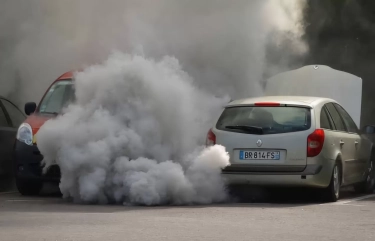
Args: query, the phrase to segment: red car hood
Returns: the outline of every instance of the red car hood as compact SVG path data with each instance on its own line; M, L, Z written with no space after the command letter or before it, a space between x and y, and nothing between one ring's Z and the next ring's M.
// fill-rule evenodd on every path
M38 132L41 126L48 120L56 116L52 115L47 115L33 114L29 116L28 117L25 121L25 123L29 124L31 127L34 135Z

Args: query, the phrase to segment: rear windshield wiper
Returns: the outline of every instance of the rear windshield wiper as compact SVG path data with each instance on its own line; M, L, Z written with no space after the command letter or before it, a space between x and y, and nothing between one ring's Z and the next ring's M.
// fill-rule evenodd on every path
M255 126L241 125L232 125L228 126L224 126L226 127L224 128L231 129L241 130L251 134L263 134L263 129L264 128Z

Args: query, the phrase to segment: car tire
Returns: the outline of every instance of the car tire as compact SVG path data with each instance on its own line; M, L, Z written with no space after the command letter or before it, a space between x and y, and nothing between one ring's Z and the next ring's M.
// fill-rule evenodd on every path
M329 186L323 189L322 192L322 197L325 202L335 202L339 199L340 195L341 179L341 170L340 165L336 162L333 168L330 182Z
M375 162L373 158L371 158L370 165L368 168L368 172L365 181L362 182L358 184L354 185L354 188L357 193L364 193L369 194L374 192L375 186Z
M16 179L16 185L18 190L21 194L25 196L29 196L38 195L40 192L43 186L43 182L39 181L32 181L26 180Z

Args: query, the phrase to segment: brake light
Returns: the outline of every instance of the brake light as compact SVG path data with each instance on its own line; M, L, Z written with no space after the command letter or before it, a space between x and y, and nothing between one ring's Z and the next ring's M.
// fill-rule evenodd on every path
M316 129L313 133L308 136L307 141L307 157L314 157L318 155L321 151L323 147L325 137L324 130L320 129Z
M270 107L280 106L280 103L272 102L258 102L253 105L257 106Z
M210 129L207 134L206 145L207 146L212 146L216 144L216 137L214 133L213 134L212 129Z

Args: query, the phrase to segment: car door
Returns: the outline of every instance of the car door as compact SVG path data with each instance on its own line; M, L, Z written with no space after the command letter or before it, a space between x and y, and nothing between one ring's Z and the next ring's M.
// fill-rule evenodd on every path
M5 108L5 109L8 114L11 122L11 127L18 129L18 128L23 122L26 118L25 114L23 114L23 113L19 108L9 101L4 99L1 99L2 103Z
M0 178L3 178L8 176L11 175L12 161L12 150L16 134L17 129L12 126L12 123L10 118L5 108L2 103L3 99L0 99Z
M340 149L342 162L343 180L343 185L348 185L353 183L356 175L355 166L356 155L354 145L355 140L353 139L353 135L349 133L345 124L342 118L337 110L334 105L334 103L328 103L325 105L332 120L335 126L335 132L334 137L336 142Z
M367 160L363 152L364 148L362 148L367 143L363 143L359 131L359 129L351 117L347 112L341 105L335 103L333 104L341 116L346 127L350 138L348 145L353 152L355 156L351 162L351 172L353 173L352 180L354 182L358 182L362 180L363 174L367 164Z
M325 134L325 138L324 142L333 147L340 146L340 140L341 139L337 138L337 133L336 128L332 119L328 111L326 106L323 106L321 110L320 117L320 128L324 129ZM323 148L323 153L326 158L330 160L335 160L337 156L337 152L335 148Z

